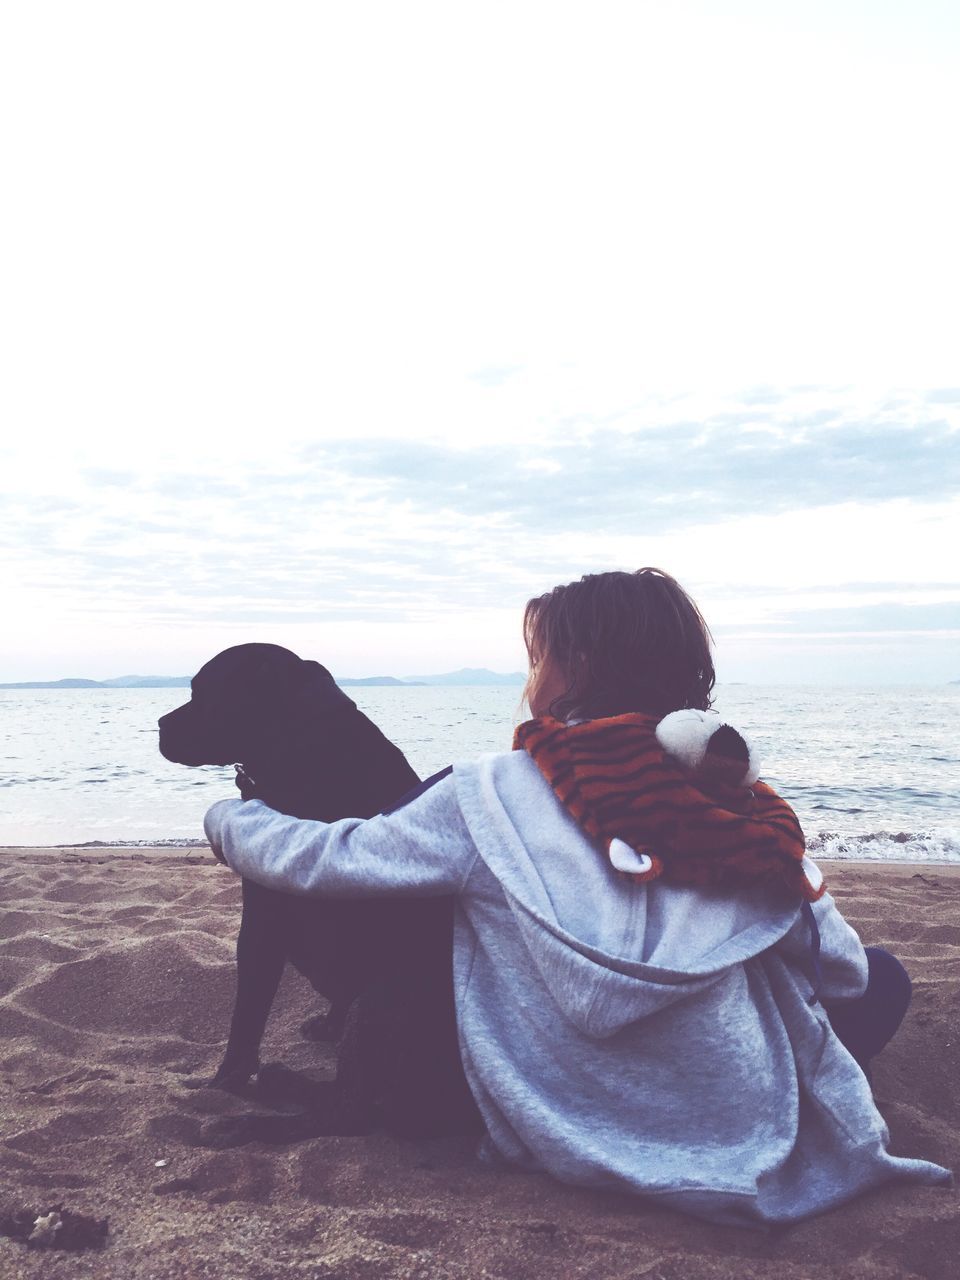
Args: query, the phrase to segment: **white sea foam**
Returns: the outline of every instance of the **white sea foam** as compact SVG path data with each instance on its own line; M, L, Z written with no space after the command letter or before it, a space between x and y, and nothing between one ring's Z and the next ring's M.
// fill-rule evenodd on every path
M150 848L179 849L210 848L206 841L193 838L158 838L156 839L135 839L95 840L62 846L60 847L82 850L92 850L116 848Z
M807 852L818 861L837 860L924 863L960 863L960 829L943 832L877 832L858 835L843 835L833 832L820 832L807 840ZM62 846L80 850L92 850L118 848L155 848L186 849L207 848L206 842L188 838L97 840Z
M925 832L883 831L860 834L842 834L824 831L807 839L807 852L817 860L863 860L942 863L960 863L960 828Z

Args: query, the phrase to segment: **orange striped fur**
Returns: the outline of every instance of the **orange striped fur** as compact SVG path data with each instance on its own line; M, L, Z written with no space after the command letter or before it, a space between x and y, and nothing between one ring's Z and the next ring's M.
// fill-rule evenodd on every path
M569 725L548 716L522 723L515 732L513 748L527 750L566 809L586 833L606 849L616 837L653 860L652 870L630 876L639 883L660 876L673 885L735 888L763 882L784 882L802 898L815 901L825 890L812 888L801 866L805 845L803 833L792 808L762 781L749 788L698 779L664 752L655 737L657 718L637 713Z

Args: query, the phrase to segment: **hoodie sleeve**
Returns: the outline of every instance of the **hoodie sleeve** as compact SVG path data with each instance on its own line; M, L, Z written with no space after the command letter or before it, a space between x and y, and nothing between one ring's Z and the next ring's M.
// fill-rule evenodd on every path
M820 983L819 994L824 1001L854 999L864 993L868 978L868 964L863 945L858 935L843 917L829 893L825 893L818 901L812 904L812 910L820 933ZM811 932L805 913L800 913L795 923L774 948L789 960L804 966L809 966L811 950Z
M223 800L214 805L205 816L205 832L214 852L238 873L261 884L287 892L336 896L449 894L460 891L478 854L459 810L452 777L448 777L398 810L366 820L349 818L330 824L298 819L274 811L260 801Z

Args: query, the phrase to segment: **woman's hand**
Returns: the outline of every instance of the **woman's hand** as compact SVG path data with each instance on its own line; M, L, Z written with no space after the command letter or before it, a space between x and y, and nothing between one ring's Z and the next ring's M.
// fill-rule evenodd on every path
M243 801L231 800L224 800L214 804L207 812L204 821L204 830L212 851L217 860L224 865L229 866L228 862L223 850L222 831L223 820L234 807Z

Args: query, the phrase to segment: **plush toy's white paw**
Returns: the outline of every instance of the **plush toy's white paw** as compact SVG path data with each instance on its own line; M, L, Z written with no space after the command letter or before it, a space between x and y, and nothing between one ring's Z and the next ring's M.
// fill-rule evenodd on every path
M622 872L633 874L648 873L653 867L653 862L649 855L637 852L622 840L615 837L610 843L609 850L610 861L614 868Z
M692 709L683 709L669 714L660 721L656 729L656 737L663 750L688 769L695 772L703 762L710 741L716 731L725 726L734 730L745 744L748 755L741 784L749 786L759 778L760 770L759 761L749 741L741 731L727 725L717 712Z

